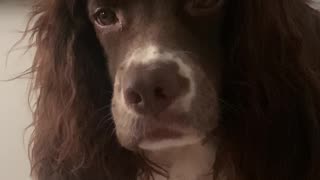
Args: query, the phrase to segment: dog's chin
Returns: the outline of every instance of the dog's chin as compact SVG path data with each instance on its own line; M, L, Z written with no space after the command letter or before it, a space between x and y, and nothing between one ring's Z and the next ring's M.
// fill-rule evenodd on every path
M211 132L214 127L211 125L214 123L200 123L207 121L195 120L189 114L166 111L155 116L139 116L141 115L134 116L122 115L122 117L118 116L114 118L116 126L116 131L118 140L123 147L132 151L149 150L149 151L162 150L181 147L196 144L205 139L209 132ZM198 124L193 123L198 121Z
M190 145L198 143L205 139L205 134L196 133L198 132L192 128L175 128L170 127L166 128L152 128L148 131L143 133L139 130L135 131L132 128L131 131L122 131L123 133L118 133L118 139L121 145L127 149L134 151L144 150L149 151L166 150L164 149L176 148Z
M139 142L138 147L143 150L154 151L163 150L172 148L176 148L194 144L198 143L204 139L204 136L192 134L190 135L181 135L181 136L156 139L148 138L144 139Z

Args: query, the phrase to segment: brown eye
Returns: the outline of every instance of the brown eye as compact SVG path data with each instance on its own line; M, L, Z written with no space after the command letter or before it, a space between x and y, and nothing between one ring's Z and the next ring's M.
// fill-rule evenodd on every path
M102 26L107 26L112 25L118 22L118 19L116 14L112 9L108 8L101 8L97 10L94 16L96 23L97 23Z

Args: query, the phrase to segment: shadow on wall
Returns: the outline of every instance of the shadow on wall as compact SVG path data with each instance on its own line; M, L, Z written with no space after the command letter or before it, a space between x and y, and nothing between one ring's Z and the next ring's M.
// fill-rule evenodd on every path
M26 26L28 10L28 6L25 0L23 3L11 0L9 1L0 0L0 19L1 25L0 32L0 148L0 180L30 180L30 168L27 153L28 140L30 135L29 131L24 135L25 128L31 123L31 111L28 105L28 93L27 89L29 80L26 78L5 82L1 80L13 78L31 66L32 52L30 51L25 54L25 50L23 44L19 46L20 50L13 51L8 57L8 60L6 64L6 56L9 50L13 45L22 36L21 32Z

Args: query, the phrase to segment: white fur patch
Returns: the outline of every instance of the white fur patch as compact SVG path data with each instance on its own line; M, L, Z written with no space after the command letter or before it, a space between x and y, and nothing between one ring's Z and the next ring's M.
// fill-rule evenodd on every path
M183 146L195 144L201 141L204 137L193 135L189 135L181 138L171 139L166 139L158 141L143 140L139 145L140 148L145 150L149 150L153 151L154 150L158 150L170 148L181 147Z
M173 148L165 150L146 151L146 156L151 160L156 163L165 168L169 175L169 179L155 173L154 176L156 180L212 180L212 168L215 160L216 152L216 147L211 143L202 144L202 141L197 143L177 148Z
M181 109L181 111L187 112L190 110L192 101L196 94L196 83L194 79L194 77L193 70L177 55L173 52L166 51L164 52L160 52L158 47L153 45L152 45L141 48L139 48L133 51L127 59L126 66L126 68L130 67L133 64L150 64L155 63L158 61L162 61L162 62L166 61L173 62L177 63L177 64L179 68L179 72L178 72L181 76L186 78L189 80L190 84L190 88L189 92L185 95L177 99L171 106L173 108L177 108Z
M312 8L316 10L320 11L320 0L311 0L306 3Z

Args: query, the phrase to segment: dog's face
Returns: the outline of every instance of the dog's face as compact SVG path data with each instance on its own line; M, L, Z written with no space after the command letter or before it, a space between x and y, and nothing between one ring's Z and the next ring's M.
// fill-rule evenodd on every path
M217 125L219 110L218 104L219 68L221 57L219 48L219 24L220 14L219 9L220 1L215 0L88 0L88 13L91 21L95 28L97 36L104 50L105 55L108 60L109 75L113 81L114 85L112 104L112 113L116 128L116 133L120 144L129 149L145 149L149 150L181 146L195 143L204 139Z

